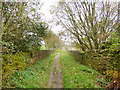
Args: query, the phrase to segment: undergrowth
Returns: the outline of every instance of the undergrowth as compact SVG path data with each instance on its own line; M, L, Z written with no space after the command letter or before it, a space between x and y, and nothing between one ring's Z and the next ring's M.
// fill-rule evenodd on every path
M105 80L102 76L102 75L98 73L98 72L93 69L91 69L85 66L80 64L80 63L75 61L73 57L66 52L62 52L60 55L60 60L61 66L63 77L63 88L95 88L106 87L104 86L108 83L106 82L105 81Z
M56 52L52 54L48 57L42 60L41 61L36 63L31 66L27 67L26 69L19 72L15 72L11 78L7 80L7 86L4 87L13 88L47 88L48 84L50 71L55 57L57 52Z

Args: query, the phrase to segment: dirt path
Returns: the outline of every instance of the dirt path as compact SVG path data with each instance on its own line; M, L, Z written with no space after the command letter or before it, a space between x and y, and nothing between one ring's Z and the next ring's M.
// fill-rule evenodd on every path
M49 79L48 88L63 88L62 77L61 66L59 62L59 54L57 55L56 56L54 59L55 60L51 69L50 75Z

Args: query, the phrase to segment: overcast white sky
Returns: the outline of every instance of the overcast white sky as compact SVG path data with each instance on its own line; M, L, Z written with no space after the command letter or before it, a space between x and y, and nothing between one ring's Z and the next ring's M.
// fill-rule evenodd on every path
M44 14L43 19L47 20L45 21L48 22L53 19L53 16L50 12L50 11L52 8L52 6L57 6L57 5L59 1L60 0L43 0L45 1L41 1L45 3L43 4L41 12ZM57 32L61 29L63 29L59 26L55 26L53 23L49 23L52 31L57 34L59 33Z

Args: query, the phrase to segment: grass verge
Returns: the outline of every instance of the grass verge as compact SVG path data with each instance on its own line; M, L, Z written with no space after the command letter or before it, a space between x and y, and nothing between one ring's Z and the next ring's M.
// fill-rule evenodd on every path
M79 62L75 61L73 57L66 52L62 52L60 55L60 60L61 66L63 77L63 88L100 88L102 86L103 88L105 84L105 80L106 79L102 78L102 75L98 73L98 72L83 65L79 64ZM103 85L98 85L101 84ZM98 78L99 77L101 78Z
M44 59L39 62L36 63L31 66L27 67L26 69L19 72L15 72L11 78L7 80L7 87L10 88L47 88L48 86L49 77L51 68L54 61L54 59L56 55L57 51L56 52L52 54L48 57Z

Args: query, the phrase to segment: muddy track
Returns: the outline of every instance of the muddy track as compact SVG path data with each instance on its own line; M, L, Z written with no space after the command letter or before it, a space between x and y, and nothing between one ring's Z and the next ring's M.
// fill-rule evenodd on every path
M53 59L55 60L51 69L50 75L49 79L48 88L63 88L62 75L60 62L59 64L59 55L61 54L57 54L55 58Z

